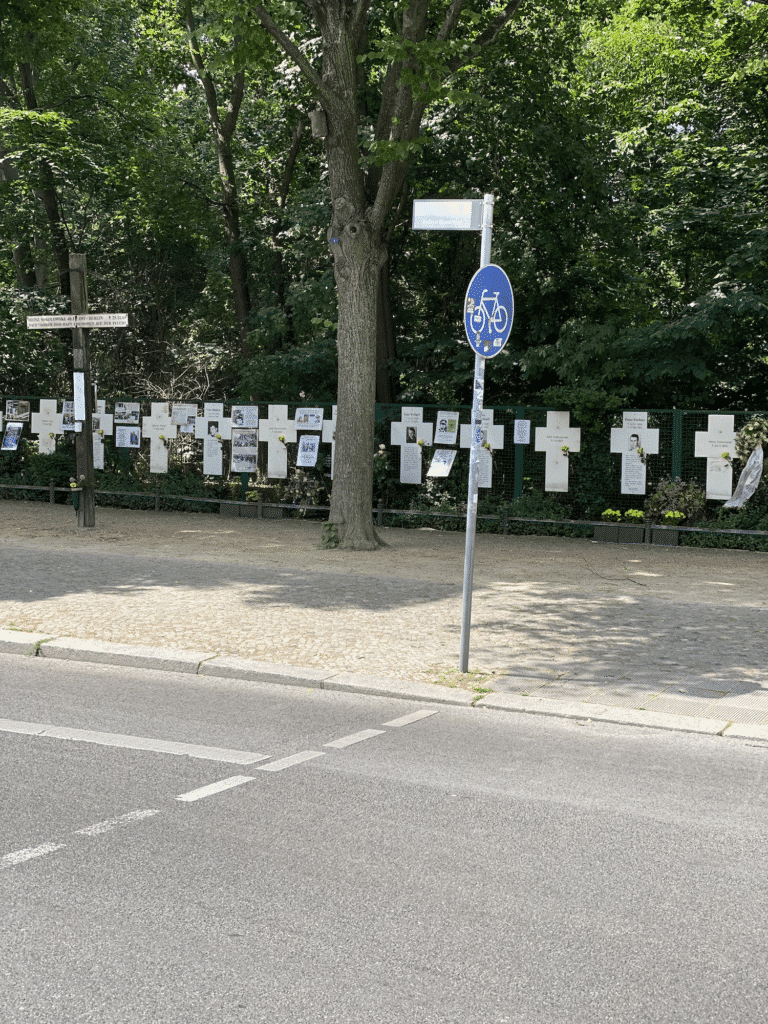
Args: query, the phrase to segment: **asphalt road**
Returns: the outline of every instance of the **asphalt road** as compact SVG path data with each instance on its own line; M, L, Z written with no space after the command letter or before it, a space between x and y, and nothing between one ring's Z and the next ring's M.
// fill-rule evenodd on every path
M0 792L0 1019L6 1024L198 1024L520 1024L762 1022L766 1015L766 872L768 744L510 714L158 673L4 656L0 658L0 753L3 783ZM247 764L128 747L116 735L250 752ZM8 730L11 721L90 730L92 743ZM421 709L430 715L391 725ZM232 788L198 792L230 779ZM301 752L319 755L291 764Z

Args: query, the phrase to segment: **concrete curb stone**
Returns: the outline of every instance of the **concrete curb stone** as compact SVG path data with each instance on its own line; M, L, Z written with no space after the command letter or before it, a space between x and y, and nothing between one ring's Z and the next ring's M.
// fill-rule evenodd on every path
M725 731L723 735L727 738L762 740L768 743L768 725L758 725L732 723Z
M46 634L0 629L0 652L28 656L190 673L215 678L230 678L414 700L455 706L543 715L584 721L589 720L617 724L746 740L751 739L768 742L768 725L735 724L724 720L627 709L608 705L526 696L513 693L496 692L477 699L477 695L466 690L376 676L289 666L206 652L169 650L164 648L63 637L53 638Z
M325 681L335 674L332 670L321 670L310 668L297 668L293 666L262 662L234 656L217 656L203 662L199 671L200 675L271 683L285 685L322 688Z
M631 710L608 705L533 697L504 693L494 693L477 702L476 707L532 714L539 714L583 720L597 720L605 722L711 735L720 735L727 726L729 721L668 714L660 712Z
M26 632L12 630L0 629L0 652L32 656L36 654L37 648L42 642L54 639L51 634Z
M452 688L415 682L407 682L390 678L348 673L337 673L323 683L323 689L362 694L420 700L460 706L472 706L476 699L476 694L457 688Z
M80 640L70 637L62 637L40 645L38 651L41 657L116 665L139 667L169 671L198 673L201 663L216 656L214 652L175 651L157 647L124 644L93 640Z

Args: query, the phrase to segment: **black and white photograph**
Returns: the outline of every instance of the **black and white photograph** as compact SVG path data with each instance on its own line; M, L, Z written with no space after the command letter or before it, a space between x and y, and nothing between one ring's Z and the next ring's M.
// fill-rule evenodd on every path
M258 430L251 428L233 428L231 432L231 468L232 472L249 473L256 473L258 454Z
M219 425L218 421L213 420L208 423L207 433L209 437L215 438L219 432Z
M11 420L25 422L29 422L30 412L30 405L29 401L23 400L10 399L6 401L6 420Z
M232 457L231 467L234 472L247 473L252 473L256 472L257 464L257 458L255 454L237 452L233 452Z
M415 426L406 426L406 443L411 444L417 443L417 431Z
M139 425L140 415L140 403L120 402L116 402L114 412L114 423L117 424Z
M75 422L74 401L64 401L62 409L62 423L64 431L75 431Z
M232 444L233 448L256 448L258 441L258 431L251 429L232 429Z
M7 422L3 437L2 444L2 450L17 450L23 427L23 424L19 422Z
M231 419L232 427L258 427L258 406L232 406L231 411Z

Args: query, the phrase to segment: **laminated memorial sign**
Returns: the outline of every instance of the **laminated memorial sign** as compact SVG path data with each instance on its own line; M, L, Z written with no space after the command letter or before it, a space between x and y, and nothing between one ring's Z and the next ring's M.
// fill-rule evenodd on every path
M140 422L140 403L119 401L115 403L114 412L114 423L117 425L134 425L138 427Z
M296 465L299 467L311 467L316 466L320 441L320 436L313 434L305 434L300 437Z
M129 448L140 448L141 440L141 430L138 426L134 427L126 426L117 426L115 430L115 443L116 447Z
M6 420L13 420L19 422L28 422L30 415L30 401L13 399L8 399L6 402L6 411L5 416Z
M7 422L2 442L2 450L17 450L23 428L23 424L19 422Z
M249 427L253 428L258 427L259 415L259 411L258 406L247 406L237 405L231 407L231 419L232 427L244 428Z
M456 445L459 423L459 413L455 411L439 411L437 415L437 420L435 425L434 442L435 445L441 445L445 444Z
M233 427L231 433L231 471L238 473L253 473L257 472L258 448L258 430L254 427L247 428Z
M430 467L427 472L427 477L447 477L449 474L454 462L456 454L456 449L444 449L440 448L435 451Z

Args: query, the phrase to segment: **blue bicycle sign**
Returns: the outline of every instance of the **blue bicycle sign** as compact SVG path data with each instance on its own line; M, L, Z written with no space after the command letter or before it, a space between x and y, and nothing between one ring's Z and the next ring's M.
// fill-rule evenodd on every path
M464 307L464 326L469 343L475 352L484 357L489 358L501 352L509 337L514 315L514 299L511 285L505 272L498 265L490 264L475 273L467 290Z

